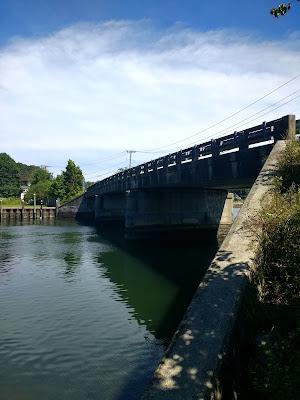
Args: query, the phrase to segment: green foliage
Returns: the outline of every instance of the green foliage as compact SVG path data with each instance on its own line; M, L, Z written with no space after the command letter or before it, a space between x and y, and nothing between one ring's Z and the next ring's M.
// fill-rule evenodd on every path
M299 298L300 288L300 192L292 185L285 194L275 190L272 197L264 206L259 218L259 229L260 251L257 261L258 267L255 274L255 280L259 289L261 300L274 303L283 304L293 304Z
M65 193L64 200L67 200L79 195L83 192L83 180L84 180L82 172L79 166L76 165L72 160L68 160L67 166L65 171L62 174L64 186Z
M288 144L284 153L279 161L279 165L278 178L276 178L276 187L282 192L287 191L293 184L296 188L296 189L300 188L300 142L294 141Z
M27 203L28 202L34 198L34 192L36 195L36 200L38 204L42 199L45 204L47 202L46 201L49 196L49 190L51 185L51 181L49 180L43 180L45 181L40 181L36 183L31 185L27 193L25 194L24 199Z
M85 187L86 189L93 185L94 185L95 182L90 181L86 181L88 182L85 182Z
M290 142L287 146L279 161L278 170L278 175L275 179L275 188L270 198L264 205L257 221L258 227L257 231L260 244L260 252L257 258L257 268L255 272L255 278L260 294L261 300L279 304L293 304L299 300L300 286L300 168L300 142Z
M252 221L259 240L260 250L256 259L256 268L253 272L253 280L257 287L258 301L255 317L252 324L255 325L259 319L268 325L267 329L257 326L256 340L248 367L248 389L250 393L245 397L250 399L279 400L293 400L299 396L300 356L300 295L300 143L291 142L286 148L279 162L278 176L275 181L275 186L270 198L266 200L256 221ZM259 312L264 309L264 313Z
M54 200L59 198L63 202L83 193L83 175L81 169L72 160L68 160L66 168L63 172L54 179L51 173L44 169L36 166L17 163L6 153L0 153L0 197L5 198L14 198L19 196L21 183L31 183L29 190L25 195L24 200L28 202L33 199L34 192L38 203L41 199L46 203L48 199Z
M84 180L82 172L79 166L76 165L72 160L68 160L68 162L65 170L53 180L50 186L48 194L50 198L55 199L59 199L63 202L68 200L79 195L83 192L83 180Z
M3 198L2 201L2 206L5 207L19 207L23 204L21 204L21 199L18 197L11 197L7 198Z
M31 184L37 184L38 182L45 181L51 181L53 178L52 174L45 169L41 168L38 168L33 172L31 180Z
M272 8L270 12L272 16L273 15L276 19L277 18L281 16L284 16L291 8L291 3L283 3L276 7ZM300 0L296 0L299 1L300 1Z
M28 165L21 163L17 163L19 170L19 172L21 184L25 184L32 183L32 177L33 175L36 171L41 169L40 167L33 165Z
M0 153L0 197L15 197L19 196L20 192L20 182L19 169L17 164L8 154L4 153Z
M49 197L53 199L63 199L66 197L66 193L64 183L63 175L58 175L52 182L50 187L49 190Z

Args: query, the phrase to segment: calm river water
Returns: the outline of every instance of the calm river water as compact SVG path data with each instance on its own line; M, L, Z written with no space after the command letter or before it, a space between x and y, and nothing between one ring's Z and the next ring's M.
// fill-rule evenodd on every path
M120 235L104 236L93 227L59 221L51 224L23 225L0 225L0 400L106 400L137 399L146 387L195 290L216 250L216 244L186 243L151 243L125 244Z

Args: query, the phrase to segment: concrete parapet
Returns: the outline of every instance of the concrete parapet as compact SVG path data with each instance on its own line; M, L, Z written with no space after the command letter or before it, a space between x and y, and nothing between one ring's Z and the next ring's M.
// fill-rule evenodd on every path
M241 312L242 299L244 299L249 280L249 271L252 266L258 244L249 226L249 222L257 213L260 209L262 200L272 186L272 178L276 173L278 157L284 148L286 142L278 141L273 149L250 192L239 214L211 264L192 301L168 349L164 358L157 369L151 386L143 396L143 400L168 400L187 399L191 400L221 399L223 390L226 385L230 385L230 375L228 371L232 366L227 364L227 375L225 379L224 368L232 350L232 340Z

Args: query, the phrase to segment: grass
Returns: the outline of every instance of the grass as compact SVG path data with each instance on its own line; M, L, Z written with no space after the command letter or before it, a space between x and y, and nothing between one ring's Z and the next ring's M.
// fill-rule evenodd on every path
M2 207L22 207L22 202L20 198L2 198ZM25 203L24 202L24 206L27 208L34 208L34 206L33 205L29 205ZM40 203L36 203L36 208L40 208ZM43 207L48 207L48 205L47 204L43 204ZM51 207L54 208L56 207Z
M2 206L5 207L20 207L22 205L21 200L20 198L16 198L12 197L10 198L2 198Z

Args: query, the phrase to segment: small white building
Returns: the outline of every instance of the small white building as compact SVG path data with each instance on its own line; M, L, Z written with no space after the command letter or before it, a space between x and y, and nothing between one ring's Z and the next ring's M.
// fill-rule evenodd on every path
M30 183L27 184L29 185L23 185L20 187L21 191L20 197L22 201L23 199L24 201L24 197L27 192L28 192L30 185Z

